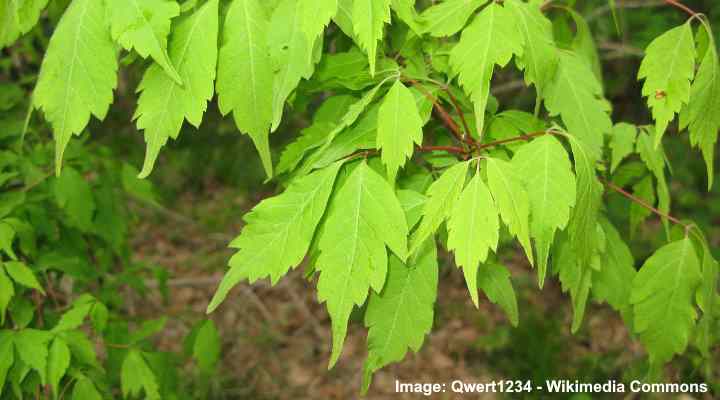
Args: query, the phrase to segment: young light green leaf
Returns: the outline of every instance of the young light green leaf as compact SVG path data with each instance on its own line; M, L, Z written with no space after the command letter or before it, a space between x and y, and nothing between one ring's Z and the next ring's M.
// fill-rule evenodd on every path
M642 90L642 95L648 98L648 105L652 110L653 118L656 123L656 128L654 141L655 145L659 144L669 124L680 110L690 100L691 84L694 75L695 57L695 48L693 38L692 28L689 22L672 29L659 36L648 45L638 73L638 80L645 79Z
M423 209L423 216L419 226L412 236L410 244L410 254L414 253L431 236L435 233L440 226L450 215L463 189L467 174L469 162L460 162L449 168L435 181L431 185L428 189L426 195L428 199Z
M230 245L239 250L229 261L230 269L221 282L207 310L211 313L224 300L230 290L243 279L248 279L251 283L265 277L270 277L273 285L292 268L300 263L307 252L314 235L316 227L324 213L328 199L332 191L337 173L342 163L337 163L329 167L293 181L286 191L278 196L267 199L256 206L245 218L246 225L240 235Z
M352 22L357 41L360 46L368 54L371 75L375 76L375 71L378 41L382 40L384 25L390 22L391 17L390 8L391 0L364 0L362 1L354 1L352 11Z
M34 107L41 109L52 126L56 145L55 159L56 173L60 174L62 160L65 149L73 135L78 135L86 128L91 115L103 120L113 99L113 92L117 83L117 62L116 51L105 23L105 8L103 2L95 0L73 0L63 15L48 45L33 96Z
M5 321L5 316L7 308L11 300L15 293L13 283L5 272L3 267L4 266L0 265L0 325L4 325ZM1 392L1 386L0 388L0 394Z
M634 311L634 329L649 353L651 364L658 366L672 359L674 354L684 352L697 316L693 304L693 294L701 279L699 262L692 243L689 237L666 245L655 252L644 264L633 280L631 301Z
M496 251L499 238L499 229L498 210L489 190L478 172L470 181L460 195L453 208L447 225L448 229L448 238L447 242L448 250L454 251L456 265L462 268L472 301L479 308L477 284L478 280L478 266L486 260L489 250Z
M267 39L270 50L271 63L275 73L272 93L273 97L272 105L273 115L271 131L275 131L279 126L283 114L285 102L298 85L302 78L309 78L314 71L313 45L322 41L312 42L302 30L302 17L299 4L294 0L283 0L274 11L271 17L270 26ZM263 88L258 90L268 90L267 86Z
M701 284L697 291L696 298L697 303L702 312L702 316L697 326L694 342L705 359L710 356L711 346L717 341L717 335L715 327L720 316L717 312L717 308L720 303L720 296L717 291L720 274L718 261L714 257L707 242L707 240L701 232L696 230L692 232L696 238L695 242L698 243L702 253L702 279Z
M485 2L481 0L445 0L440 3L433 5L422 12L420 16L420 22L424 32L436 37L450 36L461 30L471 16L480 6Z
M711 42L701 61L696 77L691 86L689 101L687 107L680 115L681 127L688 125L691 144L701 149L707 167L708 191L712 187L714 176L714 153L720 127L720 113L716 112L720 109L720 64L715 44ZM704 28L708 29L707 34L713 36L707 24L702 24Z
M583 320L586 306L592 283L592 269L589 264L584 264L580 263L575 247L570 238L564 233L557 238L553 253L553 269L559 276L562 286L563 292L569 292L572 301L573 315L571 330L573 333L577 332L581 325Z
M86 179L74 168L69 167L64 169L54 182L54 189L55 199L59 207L64 210L67 214L71 223L85 232L92 230L93 226L93 216L95 212L96 206L92 193L92 189Z
M606 250L603 256L603 263L601 269L592 271L592 291L594 296L601 301L605 301L616 310L624 314L628 311L633 279L636 274L632 253L614 226L605 218L600 218L600 223L605 234Z
M381 159L387 168L389 180L394 183L397 172L405 163L408 158L413 154L414 146L422 143L423 134L422 130L423 122L417 109L415 99L412 92L398 79L384 98L378 112L377 135L377 146L381 151Z
M534 239L538 265L539 284L542 289L547 269L547 261L554 238L556 230L564 230L568 223L571 208L575 206L576 196L576 183L567 152L556 138L546 135L520 147L516 152L511 163L517 168L528 194L528 198L530 205L530 236Z
M26 33L36 25L43 9L47 6L48 0L27 0L25 1L4 1L0 2L0 21L2 21L2 26L0 26L0 49L11 44L21 35Z
M57 398L61 390L60 381L67 371L70 364L70 357L71 359L70 349L63 339L56 337L51 344L48 357L48 382L50 385L55 398Z
M22 361L28 366L33 369L39 374L41 382L44 386L47 382L47 370L48 348L48 342L52 339L52 335L48 332L34 329L24 329L15 332L13 340L17 353Z
M367 392L373 373L389 364L403 359L409 348L416 352L420 349L426 336L432 328L435 302L437 296L438 270L436 246L434 240L427 240L418 253L411 257L407 265L392 254L389 260L387 281L381 293L372 292L370 296L365 314L365 325L368 329L368 356L364 366L363 385L363 392Z
M499 159L487 158L487 167L488 184L503 221L507 226L511 234L517 237L526 254L531 265L535 263L529 236L529 219L530 205L528 196L520 171L512 163Z
M219 108L223 116L233 112L235 122L241 132L249 134L259 152L267 176L272 176L272 163L268 139L273 116L273 103L272 90L273 74L267 39L269 27L269 21L258 0L234 0L228 8L223 28L222 45L219 51L216 88Z
M143 58L151 57L177 83L182 85L182 80L172 63L167 53L167 38L170 32L171 20L179 15L180 9L176 1L172 0L106 0L108 11L112 38L128 51L135 50Z
M331 18L336 15L338 8L338 0L300 0L298 4L300 8L300 14L302 18L301 26L307 37L310 42L314 41L316 37L320 35L330 22Z
M558 56L552 33L552 25L548 18L543 15L537 4L526 3L520 0L506 0L506 6L513 12L518 29L524 40L524 50L517 60L518 66L525 71L525 81L535 85L542 97L545 88L550 82L555 74L558 62Z
M121 382L123 397L137 397L144 391L146 400L160 400L159 387L155 375L147 364L142 354L139 350L130 350L122 364L121 373Z
M91 380L83 376L82 378L77 380L73 389L72 396L72 400L102 400L102 397L94 385Z
M196 128L200 125L209 100L213 97L217 55L216 45L218 32L218 0L210 0L190 15L184 15L175 20L169 44L170 59L175 66L183 81L182 87L174 81L156 64L151 65L144 74L138 89L140 94L135 115L138 129L144 130L147 147L146 156L140 177L145 178L150 174L162 146L166 144L169 138L176 139L185 119Z
M520 55L523 51L523 39L515 24L515 20L512 13L506 8L492 1L474 19L470 26L463 30L460 41L453 49L450 55L450 64L453 70L459 74L459 82L463 87L466 93L471 96L475 106L476 128L479 133L483 130L485 112L490 91L490 82L495 65L503 67L509 62L513 54Z
M614 125L610 134L610 139L609 146L611 150L611 172L615 171L625 157L629 156L634 151L637 134L637 128L631 124L622 122Z
M597 220L603 189L597 178L595 171L595 159L585 144L573 136L568 136L574 158L576 179L576 201L569 220L568 231L573 248L578 258L578 263L584 268L590 265L593 254L597 249Z
M513 326L517 326L519 322L518 309L516 296L510 278L510 274L506 267L494 263L490 263L481 266L478 273L477 280L477 284L483 291L491 302L501 307L507 315Z
M327 303L327 308L332 320L333 345L329 367L333 366L341 353L350 314L355 305L360 306L365 303L370 287L380 293L385 282L387 267L386 245L402 260L407 259L407 236L408 230L403 211L390 185L364 162L361 162L337 191L331 200L327 218L319 238L320 255L316 267L320 274L317 288L319 301Z
M578 138L583 143L594 159L599 159L602 151L604 135L612 131L612 124L603 95L602 85L593 74L587 62L574 53L566 51L559 51L559 62L556 75L546 90L546 106L552 116L560 115L569 133Z
M3 263L6 272L16 283L29 288L37 290L44 295L45 292L32 271L27 265L22 262L16 261L9 261Z
M576 29L576 33L571 44L571 49L587 61L598 81L602 81L602 67L596 45L592 35L592 33L588 23L583 16L571 8L566 8L566 10L572 18L575 24Z

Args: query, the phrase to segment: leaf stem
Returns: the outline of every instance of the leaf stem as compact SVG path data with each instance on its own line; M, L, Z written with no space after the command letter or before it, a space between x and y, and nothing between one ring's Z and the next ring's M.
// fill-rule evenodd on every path
M676 0L665 0L665 4L675 7L687 13L691 16L696 16L698 13L693 10L684 4Z
M683 222L677 218L673 216L663 212L649 204L644 200L628 192L619 186L601 177L597 177L605 186L629 199L639 205L649 210L655 214L668 220L678 225L683 226L687 230L693 226Z
M528 141L533 138L547 134L555 134L550 131L538 131L513 137L505 139L495 141L480 145L478 149L484 149L494 147L508 143L524 140L524 141Z
M411 84L415 87L432 102L435 113L456 139L461 143L472 145L474 146L475 142L468 136L464 135L461 131L461 129L453 119L445 108L439 103L438 99L431 94L427 89L415 79L411 78L404 78L405 81ZM460 112L462 122L465 124L464 117Z

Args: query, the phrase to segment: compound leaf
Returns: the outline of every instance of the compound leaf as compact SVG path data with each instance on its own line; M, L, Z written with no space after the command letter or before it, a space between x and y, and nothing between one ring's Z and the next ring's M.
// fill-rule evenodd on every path
M390 10L391 0L362 0L360 1L354 1L352 11L352 21L357 42L360 46L368 54L371 75L375 75L377 51L378 41L382 40L384 25L390 22L391 15Z
M696 55L691 24L688 22L666 32L652 41L647 48L638 73L638 80L645 79L642 90L642 95L648 98L648 105L652 110L653 118L656 122L655 145L659 143L674 115L680 111L683 105L689 103L691 88L691 81L694 75L695 59Z
M517 237L531 264L535 264L529 236L529 219L530 207L529 198L520 172L511 162L493 158L487 158L487 174L489 187L503 221L507 226L511 234Z
M537 256L539 281L542 288L547 268L547 261L556 231L565 229L569 220L571 208L575 206L576 194L576 182L567 152L560 142L550 135L546 135L520 147L513 156L512 163L517 169L527 190L530 207L530 236L534 239Z
M387 168L389 180L394 181L398 171L413 153L415 144L421 144L423 136L422 128L423 122L419 114L413 93L398 79L385 96L378 112L377 135L377 146L381 151L381 159Z
M435 181L430 186L427 191L426 195L428 199L423 207L422 218L419 226L412 236L410 246L410 254L414 253L422 244L425 240L431 236L450 215L462 191L466 179L469 162L461 162L449 168Z
M179 15L181 9L175 0L106 0L109 15L112 38L128 51L134 49L143 58L151 57L177 84L182 84L182 79L172 64L167 53L167 38L170 32L171 20Z
M506 8L496 3L492 2L479 13L468 27L463 30L460 40L450 53L450 64L453 70L459 74L459 82L471 97L475 105L476 127L477 131L482 131L484 124L484 117L490 89L490 81L496 64L503 68L509 62L513 54L520 55L523 50L523 40L516 26L512 13Z
M220 111L224 116L232 111L237 128L251 137L259 153L267 175L272 177L272 161L270 153L268 137L273 116L273 100L271 88L273 83L273 74L267 41L269 22L264 10L258 0L234 0L229 6L223 28L222 46L219 51L216 89L218 94L218 103Z
M208 308L208 312L212 312L224 300L231 288L245 278L252 282L265 277L270 277L274 285L290 268L298 265L303 259L308 250L318 224L323 215L339 169L342 164L338 162L328 168L317 171L299 179L294 180L285 192L280 195L264 200L245 216L246 225L240 235L229 246L239 249L229 262L230 268L221 282Z
M141 92L135 114L138 129L144 130L147 149L144 164L139 176L143 179L151 173L161 147L165 145L170 137L176 139L185 119L196 128L200 125L209 100L213 97L217 56L218 14L218 0L210 0L190 15L184 15L175 20L169 44L169 55L182 80L183 86L173 80L156 64L151 65L144 74L138 89Z
M95 0L73 0L63 15L50 40L42 65L33 97L34 107L41 109L52 126L56 145L55 159L56 165L56 172L59 176L64 151L73 135L79 135L86 127L92 115L99 119L104 119L113 100L113 91L117 84L117 60L115 48L105 23L105 8L103 2Z
M685 351L696 317L696 313L693 303L693 297L696 287L701 281L701 276L699 262L691 240L686 238L666 245L656 251L643 265L633 281L630 301L634 311L634 329L649 353L651 364L660 365L672 359L673 355Z
M333 366L341 353L350 314L354 306L360 306L364 304L370 288L380 293L386 280L388 258L386 251L386 244L403 262L407 257L407 236L408 230L403 210L390 185L363 161L352 172L339 189L335 193L330 203L328 214L319 238L320 253L315 267L320 273L317 287L319 300L326 303L332 322L333 345L329 367Z
M498 211L490 192L480 175L476 174L467 185L460 195L453 208L447 225L448 229L448 236L447 245L449 250L454 251L456 265L462 268L473 303L479 308L477 285L478 266L486 260L489 250L496 251L499 238L499 228Z
M372 292L369 298L365 316L365 325L368 329L368 356L364 366L363 391L367 390L374 372L389 364L403 359L409 348L416 352L420 349L426 335L431 331L434 315L434 304L437 296L438 276L438 268L436 246L434 240L427 240L417 254L411 257L407 265L394 255L390 256L388 268L387 281L381 293Z
M144 391L146 400L160 400L160 396L158 383L154 374L148 365L141 352L137 350L131 350L124 359L121 370L121 382L123 397L127 398L130 396L137 397Z

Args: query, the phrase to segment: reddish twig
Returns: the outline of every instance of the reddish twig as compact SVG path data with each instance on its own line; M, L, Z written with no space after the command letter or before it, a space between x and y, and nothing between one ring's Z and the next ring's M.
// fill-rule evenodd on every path
M430 100L433 105L434 111L435 113L452 134L459 142L474 145L474 141L470 138L463 135L461 129L453 119L448 112L431 93L426 90L416 79L406 78L405 81L411 84L419 90L424 96Z
M443 89L448 95L461 121L464 128L465 134L463 135L463 139L466 143L471 144L476 144L471 138L471 132L461 108L456 98L451 91L447 85L443 85ZM469 142L467 141L469 138Z
M685 12L691 16L695 16L699 13L697 13L693 10L684 4L683 4L676 0L665 0L666 4L677 8Z
M547 134L553 134L553 132L545 131L538 131L509 138L495 141L480 145L478 149L484 149L494 147L500 145L522 140L527 141L535 137L541 136Z
M599 179L605 186L629 199L639 205L647 209L657 215L664 218L676 224L683 226L687 230L692 226L685 223L673 216L663 212L653 206L649 204L644 200L628 192L622 188L611 182L599 176Z

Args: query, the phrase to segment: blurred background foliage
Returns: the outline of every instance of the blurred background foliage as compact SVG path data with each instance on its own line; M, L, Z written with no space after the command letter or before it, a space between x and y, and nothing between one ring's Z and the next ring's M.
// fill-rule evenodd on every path
M242 215L261 199L282 189L282 184L266 183L262 167L248 136L239 134L231 118L222 118L215 103L211 103L199 130L187 126L163 151L148 182L133 178L144 156L144 140L130 121L135 107L135 89L147 64L128 56L123 59L116 99L105 122L92 121L82 139L73 141L66 154L67 167L76 170L89 182L98 210L107 205L107 193L123 192L112 204L122 208L120 232L110 232L101 226L91 234L71 227L65 234L75 237L78 248L66 251L82 255L79 265L111 283L85 287L111 309L112 343L125 343L130 332L147 330L143 347L154 355L149 362L169 366L161 378L178 398L257 399L316 398L355 398L362 356L362 337L353 329L345 352L351 361L329 372L324 372L329 344L329 321L299 274L292 274L282 288L246 288L212 317L221 332L220 367L207 376L193 368L193 340L205 317L203 312L230 255L224 246L240 229ZM497 310L487 305L476 311L468 301L462 279L453 268L443 268L435 329L421 353L381 373L367 398L398 398L391 393L393 379L441 381L446 377L479 381L495 378L542 380L561 377L592 381L641 379L646 363L641 349L631 339L618 316L605 307L594 306L584 328L575 336L569 335L570 304L555 284L538 291L532 274L514 249L507 248L500 255L512 268L522 317L518 328L512 328ZM617 0L618 31L606 0L555 1L573 7L588 20L600 53L606 95L613 107L613 120L644 124L651 120L636 75L645 46L664 31L685 21L687 16L657 0ZM40 63L51 32L69 0L52 0L39 25L1 53L0 62L0 144L3 154L23 148L28 161L15 171L0 163L0 174L15 173L22 177L20 186L39 185L38 203L47 200L56 179L50 175L52 145L50 129L37 114L32 116L26 137L20 137ZM687 135L669 134L664 141L672 172L673 215L698 223L707 234L716 253L720 246L720 184L707 193L704 163L699 153L690 149ZM501 109L533 109L534 92L525 88L518 73L509 68L496 73L492 89ZM271 138L274 159L310 120L322 94L309 98L291 98L292 115ZM705 367L694 349L668 366L667 375L676 381L706 381L720 392L719 372ZM665 241L659 220L652 218L631 236L629 227L620 227L639 263ZM685 4L708 15L720 42L720 3L716 0L685 0ZM574 25L563 10L550 9L559 42L571 37ZM627 214L629 203L618 195L608 194L608 213ZM4 196L18 183L9 178L0 181L0 196ZM61 309L67 310L73 291L57 281L58 291L70 291ZM113 263L103 263L103 253L113 253ZM152 328L153 321L164 315L168 319ZM45 212L62 214L62 209L49 207Z

